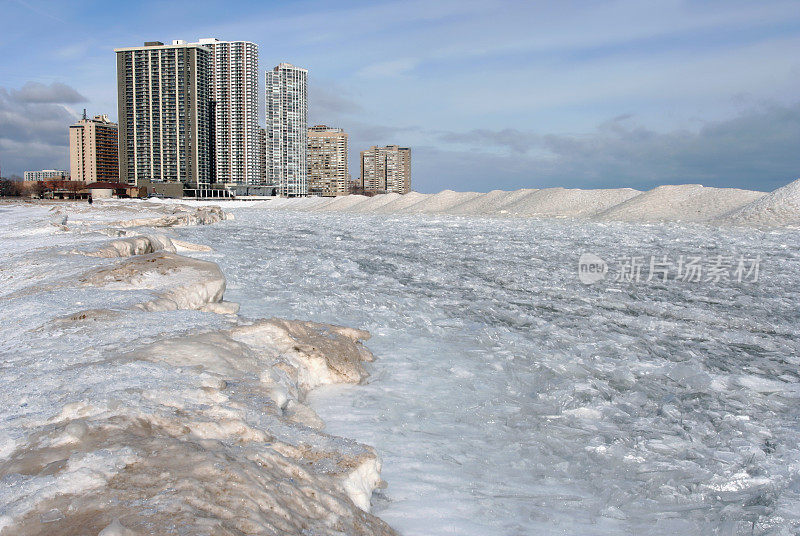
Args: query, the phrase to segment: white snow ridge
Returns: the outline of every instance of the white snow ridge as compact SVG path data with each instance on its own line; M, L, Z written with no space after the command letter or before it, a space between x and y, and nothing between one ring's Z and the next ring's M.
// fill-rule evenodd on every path
M122 536L153 534L216 535L267 534L393 535L394 531L369 512L372 491L381 485L379 455L370 447L321 432L322 421L306 403L308 391L323 384L363 382L367 374L362 364L373 356L360 342L370 336L365 331L324 324L278 319L248 320L234 316L239 305L223 301L225 278L215 262L178 255L175 250L209 254L209 247L150 233L146 228L204 224L225 225L226 215L219 209L145 205L140 211L155 213L131 220L121 219L128 206L96 203L93 209L77 204L59 205L75 216L54 227L46 206L2 205L3 264L0 276L5 323L16 327L2 330L0 367L4 380L0 425L0 536L44 534ZM43 229L35 247L7 238L23 227ZM107 236L127 236L109 242Z
M768 195L762 192L728 188L715 188L694 184L660 186L645 192L628 188L591 190L556 188L507 191L496 190L486 193L444 191L436 194L422 194L414 191L402 196L395 194L383 194L368 198L361 196L345 196L331 199L315 198L283 199L262 204L266 208L315 212L353 212L365 214L446 214L466 216L518 217L590 218L603 221L630 221L651 222L674 221L767 227L791 226L800 224L800 186L796 181Z

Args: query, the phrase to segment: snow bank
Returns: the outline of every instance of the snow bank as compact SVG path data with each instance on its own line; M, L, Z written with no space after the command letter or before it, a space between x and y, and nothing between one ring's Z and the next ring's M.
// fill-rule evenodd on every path
M0 332L3 342L26 350L3 356L11 371L3 396L7 399L13 382L15 404L3 399L0 419L0 534L19 536L50 534L101 534L105 536L144 534L244 534L395 535L394 531L369 512L372 491L382 485L380 459L373 448L321 432L323 423L305 401L310 390L320 385L363 382L367 375L364 364L374 358L361 342L370 337L366 331L326 324L278 319L248 321L232 316L205 315L194 310L230 311L236 306L222 301L226 280L216 263L175 254L176 244L189 251L204 251L203 246L161 236L130 236L109 242L99 233L51 231L36 238L39 246L8 255L4 267L12 269L23 288L0 296L15 308L18 325ZM104 228L115 209L110 205L83 225ZM30 225L29 218L21 211L18 225ZM49 214L40 223L52 229ZM66 251L84 252L83 256L62 254ZM36 396L24 395L33 385Z
M158 208L164 211L171 210L172 213L157 217L139 218L118 221L113 223L113 225L124 228L131 227L167 227L197 225L207 225L217 223L230 217L218 206L204 206L196 207L193 211L188 207L180 205L167 205Z
M104 258L127 257L152 253L160 251L176 252L176 248L172 241L167 237L163 235L155 235L151 236L141 236L112 241L110 243L98 250L90 252L85 252L75 251L75 253Z
M370 197L365 201L350 209L349 212L364 213L368 213L373 211L377 208L396 200L401 197L401 194L395 193L391 193L387 194L382 194Z
M456 206L449 208L446 213L461 215L498 215L505 214L504 207L516 202L521 198L532 194L538 190L534 189L519 189L521 190L511 191L494 190Z
M800 178L787 185L777 189L769 194L758 198L747 204L722 215L719 219L721 223L727 224L771 227L784 226L800 226Z
M700 185L668 185L655 188L607 210L597 215L598 219L607 220L640 221L685 221L700 222L709 221L727 212L743 206L764 195L760 192L728 188L713 188Z
M330 211L348 211L352 210L361 204L366 202L371 198L361 195L348 195L346 196L341 196L333 198L330 202L323 205L317 210Z
M625 201L640 194L639 191L627 188L619 189L586 190L578 189L549 188L536 191L512 203L503 206L504 213L509 215L527 217L533 216L568 217L574 217L589 216Z
M446 214L463 216L593 218L604 221L635 221L644 222L673 221L719 223L739 225L772 226L800 225L800 185L796 181L768 195L762 192L728 188L705 187L697 184L660 186L646 192L628 188L591 190L555 188L508 191L495 190L487 193L444 191L434 194L409 193L404 195L386 194L369 197L351 195L334 198L278 199L265 204L262 208L316 212L349 212L365 214Z
M372 449L316 431L313 411L302 403L308 388L325 381L359 381L364 375L359 362L372 355L358 341L369 334L335 326L272 319L248 326L158 341L128 353L106 357L122 366L143 361L182 371L183 385L156 385L136 395L142 399L137 405L109 406L99 402L66 404L45 429L20 446L0 464L0 475L19 473L27 475L31 495L10 502L14 534L35 534L44 513L56 512L53 528L81 525L84 531L98 531L117 518L130 530L166 533L178 526L193 533L213 527L218 534L282 532L301 535L303 528L324 535L345 527L348 534L394 534L387 526L367 513L372 490L380 484L380 461ZM303 406L311 421L311 427L296 418L296 410L287 418L285 408ZM338 352L331 360L322 355L319 345ZM98 465L97 453L105 453L107 470ZM83 482L79 471L91 467Z
M416 192L411 192L401 196L390 202L377 207L371 213L384 214L391 214L399 212L408 207L413 205L418 202L429 197L429 194L423 194Z
M215 263L178 255L164 251L135 256L113 266L99 268L86 273L78 279L82 284L98 287L105 287L116 290L149 290L155 298L136 306L149 311L164 311L182 309L199 309L209 304L221 302L226 286L225 277Z
M399 211L403 213L430 214L443 213L448 209L482 195L475 192L457 192L450 190L445 190L423 199Z

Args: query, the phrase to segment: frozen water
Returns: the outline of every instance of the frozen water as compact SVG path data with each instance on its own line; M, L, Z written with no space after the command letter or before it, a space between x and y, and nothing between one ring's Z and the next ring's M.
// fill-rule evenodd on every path
M311 394L313 405L331 432L375 446L383 460L382 476L389 486L373 500L373 512L405 535L618 534L793 534L800 530L800 338L800 236L797 232L723 229L709 226L535 219L486 219L449 216L344 214L266 210L262 207L235 208L236 227L187 227L180 236L215 249L199 257L219 263L228 280L227 297L240 303L244 317L280 316L355 326L373 333L368 345L376 356L367 385L323 387ZM585 287L577 279L577 259L585 251L612 261L621 256L738 255L762 257L760 281L600 283Z
M796 534L800 528L800 341L800 236L795 230L732 229L693 225L354 213L360 207L437 206L496 211L507 205L505 195L463 198L416 195L387 201L360 200L351 213L313 212L331 200L285 200L225 205L237 218L223 221L217 211L165 214L171 205L96 203L92 211L64 203L66 221L47 206L0 207L0 370L3 382L0 400L0 528L27 511L36 517L28 526L43 532L74 516L63 496L79 497L73 505L104 512L85 533L124 533L134 527L129 513L143 488L159 500L152 523L185 523L198 533L219 533L220 520L242 523L239 534L274 520L263 504L288 509L283 532L298 533L305 518L325 527L331 514L374 533L382 525L337 495L321 493L335 476L349 500L367 508L380 464L367 447L316 432L321 425L297 390L318 387L308 397L329 432L374 446L383 460L381 476L389 486L372 497L372 511L405 535L619 534ZM158 278L87 287L76 284L91 265L97 274L118 265L120 258L88 257L68 251L136 252L138 241L109 246L131 230L120 222L132 219L160 228L139 230L147 236L161 235L199 260L217 263L227 279L225 298L241 303L240 318L191 310L147 312L135 309L165 282ZM588 251L611 261L624 256L761 256L760 281L600 283L586 287L577 280L577 257ZM359 368L337 361L340 351L317 352L335 332L312 324L248 322L273 315L364 328L374 335L366 344L378 359ZM299 437L340 454L344 475L323 455L310 475L301 465L309 456L288 437ZM769 202L775 213L792 214L791 188ZM365 386L323 386L335 375ZM513 196L514 202L549 198L530 191ZM268 367L278 353L289 370ZM117 226L102 235L93 231L100 224ZM180 475L173 483L155 477L166 473ZM112 481L115 495L96 491ZM293 329L303 344L284 338ZM360 332L346 329L338 334L356 338ZM180 227L215 221L215 226Z

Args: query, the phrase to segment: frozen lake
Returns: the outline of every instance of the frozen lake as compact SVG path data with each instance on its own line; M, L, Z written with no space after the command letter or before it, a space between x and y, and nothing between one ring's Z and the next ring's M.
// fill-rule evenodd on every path
M382 457L387 488L373 498L373 511L405 535L632 534L793 534L800 526L800 373L800 235L795 231L720 230L698 225L571 222L567 220L474 219L440 216L388 216L273 211L255 208L235 208L236 222L179 230L179 236L214 247L215 253L198 255L219 263L229 281L226 299L242 303L241 315L254 318L272 315L362 327L373 333L368 345L377 357L368 386L326 388L314 394L313 404L330 431L375 446ZM578 257L587 251L609 261L608 279L587 287L578 280ZM679 257L701 257L704 271L700 281L682 281L676 276ZM631 257L643 257L641 281L617 282L611 280ZM674 262L667 281L647 280L650 256ZM734 280L704 281L718 255L733 263L724 272ZM748 273L736 272L739 258L747 262Z

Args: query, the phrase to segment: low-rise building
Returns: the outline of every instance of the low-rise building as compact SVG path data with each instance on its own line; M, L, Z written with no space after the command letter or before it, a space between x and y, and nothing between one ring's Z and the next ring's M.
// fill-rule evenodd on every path
M65 170L57 170L52 169L48 170L28 171L24 171L24 181L27 182L51 180L70 180L70 173Z

